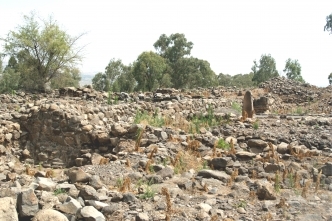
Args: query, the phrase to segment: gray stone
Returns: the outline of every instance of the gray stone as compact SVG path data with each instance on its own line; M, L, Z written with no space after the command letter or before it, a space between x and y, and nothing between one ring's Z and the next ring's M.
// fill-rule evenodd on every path
M214 158L210 161L210 165L215 169L225 169L227 167L233 166L234 162L231 157L217 157L215 158Z
M88 185L84 185L82 189L80 191L79 196L80 196L85 200L98 200L98 198L97 191L92 187Z
M168 178L172 178L174 174L174 171L171 167L167 166L166 167L157 172L156 174L161 176L163 179Z
M136 221L149 221L150 220L148 214L146 213L138 213L136 217Z
M16 203L14 199L10 197L3 197L5 198L0 198L0 221L18 221L18 215L16 209Z
M127 192L129 193L124 193L123 196L123 200L122 198L123 202L136 202L138 200L133 193Z
M265 148L269 145L264 141L259 139L252 139L248 140L248 146L254 154L255 153L259 153L263 152L264 148Z
M63 204L58 205L57 208L59 210L62 212L69 214L71 214L75 215L77 211L81 208L82 208L81 204L76 200L71 197L68 197L65 203Z
M227 183L227 182L230 178L230 176L223 171L209 170L200 170L197 175L198 176L200 176L204 178L213 178L223 181L221 182Z
M37 189L40 190L49 191L53 191L55 188L57 184L49 178L39 177L36 178L36 183L39 185Z
M326 162L325 165L320 169L322 169L322 173L327 176L332 176L332 162Z
M33 190L34 189L29 189L25 191L20 193L18 196L18 205L17 205L20 217L26 217L33 216L37 213L39 209L38 204L38 199L35 194Z
M88 182L90 176L81 169L81 168L74 167L70 169L69 169L68 173L69 179L72 183L79 182Z
M51 209L44 209L46 210L41 210L38 212L37 213L32 220L33 221L68 221L68 218L63 214L55 210Z
M104 215L92 206L86 206L80 210L80 215L84 220L91 221L105 221L105 219Z
M97 190L102 188L103 186L103 185L102 181L101 181L99 176L95 175L92 175L89 179L89 186L90 184L93 188L97 189Z

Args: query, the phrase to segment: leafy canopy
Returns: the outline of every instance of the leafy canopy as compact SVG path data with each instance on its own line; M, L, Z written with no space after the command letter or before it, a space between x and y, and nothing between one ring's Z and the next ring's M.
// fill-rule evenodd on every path
M17 27L15 31L10 31L5 39L1 39L5 42L5 53L17 59L18 67L17 71L20 72L21 79L19 83L21 88L28 89L40 89L45 90L48 84L50 84L52 79L59 78L63 76L68 77L68 72L75 71L77 70L76 65L80 62L82 58L80 54L83 48L76 46L77 42L84 34L72 37L65 31L60 28L56 21L51 18L51 17L47 20L36 19L36 15L32 13L28 16L24 16L24 24Z
M274 58L269 54L268 55L264 54L260 57L259 64L254 59L254 64L252 67L252 71L254 74L253 78L251 79L254 81L258 84L265 81L269 80L271 78L279 76L279 74L276 68L276 63Z
M298 60L291 60L290 58L286 60L286 62L285 67L283 71L285 72L288 79L290 79L304 83L305 82L301 75L301 66Z
M326 31L330 32L331 35L332 33L332 12L330 15L326 17L326 25L324 27L324 31Z

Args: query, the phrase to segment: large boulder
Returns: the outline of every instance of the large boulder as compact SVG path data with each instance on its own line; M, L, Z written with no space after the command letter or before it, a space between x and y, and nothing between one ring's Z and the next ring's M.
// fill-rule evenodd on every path
M3 197L5 198L0 198L0 221L18 221L18 214L16 210L16 203L13 198L9 197Z
M32 220L33 221L68 221L68 218L63 214L55 210L51 209L44 209L46 210L41 210L36 214Z

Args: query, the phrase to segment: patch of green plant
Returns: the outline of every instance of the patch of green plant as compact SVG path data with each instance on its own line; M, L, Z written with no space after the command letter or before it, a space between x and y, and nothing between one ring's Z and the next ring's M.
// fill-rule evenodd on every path
M123 186L124 180L122 178L118 178L116 181L116 186L117 188L121 188Z
M289 173L288 176L290 188L294 188L295 186L294 177L293 173Z
M183 157L184 156L181 156L178 161L175 165L174 168L174 172L175 174L179 174L185 171L186 169L187 164L186 163Z
M240 201L237 206L237 207L241 207L245 209L247 205L247 202L244 200L240 200Z
M157 191L153 190L150 186L147 186L143 194L141 194L139 198L144 199L146 199L153 198L156 192Z
M232 104L231 108L239 113L241 113L242 109L242 108L240 104L236 102L232 102Z
M304 112L302 108L303 107L297 107L295 111L295 114L301 115L305 113Z
M108 105L112 104L111 97L111 91L108 91L108 96L107 101Z
M253 124L253 129L256 130L259 128L259 124L258 121L255 121Z
M281 192L280 191L281 186L280 183L280 175L278 171L275 173L275 181L274 188L277 193Z
M206 160L205 159L202 163L202 167L201 168L202 170L206 169L210 169L210 167L208 165L208 161Z
M217 143L216 146L216 147L220 149L227 150L231 147L230 146L223 138L220 138Z
M148 122L151 126L161 127L161 126L165 125L165 121L163 117L161 116L159 116L158 112L153 112L155 113L151 115L146 111L137 111L134 119L134 123L138 124L144 121Z
M150 165L149 168L150 173L155 173L154 166L152 165Z
M59 188L55 190L54 190L53 194L56 196L60 194L67 193L66 190Z
M215 116L214 112L211 106L209 106L205 115L201 114L192 118L191 123L189 127L190 133L197 133L199 132L201 127L208 127L215 126L220 124L221 120L219 117Z
M162 161L163 166L166 167L168 164L168 160L169 162L168 158L164 158Z

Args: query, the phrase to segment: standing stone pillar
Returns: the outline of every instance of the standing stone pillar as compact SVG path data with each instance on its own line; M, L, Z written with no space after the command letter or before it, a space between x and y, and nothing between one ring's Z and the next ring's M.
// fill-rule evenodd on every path
M244 96L242 110L242 114L243 118L249 117L247 118L252 118L254 113L253 99L252 95L250 91L246 91L245 95Z

